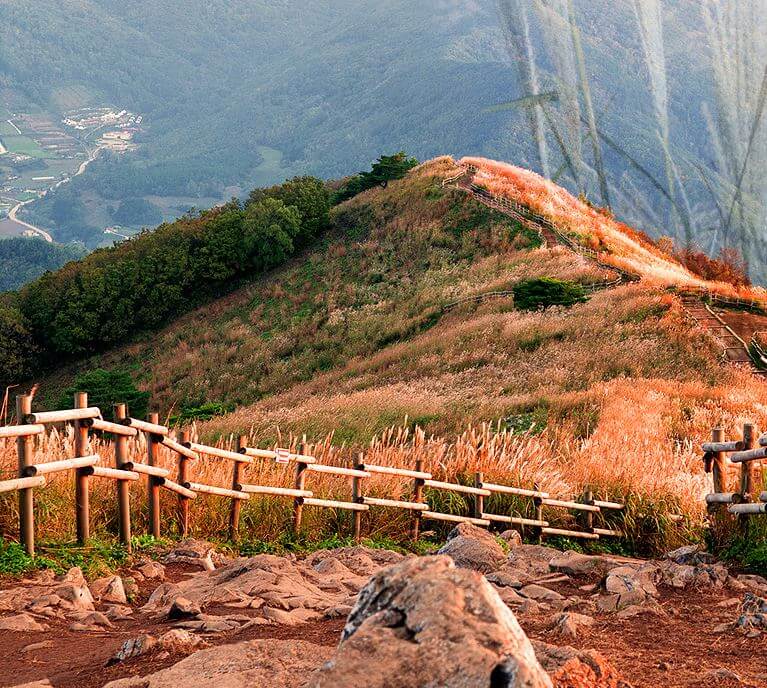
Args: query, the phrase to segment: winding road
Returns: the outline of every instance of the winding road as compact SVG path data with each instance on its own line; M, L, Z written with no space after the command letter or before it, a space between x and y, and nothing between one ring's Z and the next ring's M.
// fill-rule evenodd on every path
M40 237L49 243L53 243L53 238L50 233L43 229L33 225L18 218L18 212L26 205L38 199L36 198L25 201L19 202L8 212L8 219ZM49 188L43 195L44 197L49 192L54 190L69 182L74 178L84 173L90 163L94 161L104 146L97 146L94 150L86 149L88 158L80 164L76 172L70 176L64 178Z

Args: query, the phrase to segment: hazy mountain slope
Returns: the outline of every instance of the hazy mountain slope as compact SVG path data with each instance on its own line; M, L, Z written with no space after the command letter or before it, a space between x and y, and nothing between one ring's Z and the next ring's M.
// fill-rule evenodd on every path
M93 205L127 196L225 195L227 185L243 188L273 181L299 170L334 177L362 167L383 151L404 148L421 159L456 150L531 166L533 149L523 106L495 114L486 108L524 95L501 31L496 0L465 3L454 0L313 3L180 0L122 3L110 0L0 1L0 84L44 107L61 109L84 100L132 108L147 115L139 153L122 160L103 158L75 182L74 191ZM631 2L577 2L599 127L657 179L665 179L647 76ZM684 172L693 205L707 231L715 216L710 196L693 163L710 163L712 154L701 106L712 101L707 37L702 29L701 0L687 0L666 7L666 47L672 146ZM663 234L675 233L658 191L621 151L605 145L604 153L619 216ZM544 90L558 88L539 28L532 34ZM32 217L50 224L50 213L32 211ZM593 177L588 192L599 200ZM91 212L92 223L104 222Z

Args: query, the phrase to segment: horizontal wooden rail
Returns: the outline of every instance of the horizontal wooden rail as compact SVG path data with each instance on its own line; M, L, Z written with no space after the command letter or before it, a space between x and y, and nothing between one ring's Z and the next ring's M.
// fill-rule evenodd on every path
M493 493L509 494L514 495L535 498L545 499L549 497L549 493L521 488L512 487L491 483L482 482L481 486L482 488L488 490Z
M489 520L456 515L430 511L421 511L419 515L424 519L435 520L450 522L464 522L479 526L487 526L491 523Z
M767 434L760 436L758 440L758 444L762 447L767 446Z
M600 510L599 506L571 501L546 498L542 500L542 504L546 506L591 512L599 512Z
M65 471L92 466L100 461L100 455L91 455L38 464L30 465L23 469L24 477L28 477Z
M165 478L170 475L170 470L157 466L153 466L139 462L129 462L122 464L121 469L129 471L134 471L138 473L155 477Z
M162 487L168 490L188 499L194 499L198 495L194 491L182 485L167 478L158 478L158 484Z
M764 446L753 449L737 452L730 455L730 460L735 463L740 463L753 461L767 458L767 446Z
M399 508L408 510L423 511L429 511L429 505L424 503L394 500L388 499L370 497L362 496L362 503L372 506Z
M236 484L236 490L250 494L259 494L275 496L292 497L302 497L309 498L313 497L313 492L309 490L301 490L290 488L275 487L246 484Z
M759 500L763 502L767 502L767 491L762 491L759 496Z
M424 480L424 486L440 490L451 491L475 495L482 496L491 496L491 492L487 489L467 486L433 480Z
M123 424L144 432L151 434L165 436L169 435L169 429L165 426L129 417L122 421Z
M183 487L194 492L237 499L246 500L250 499L250 495L246 493L231 489L191 482L185 482Z
M741 503L743 500L742 496L738 493L713 493L706 495L705 500L707 504L734 504Z
M45 431L45 426L41 424L25 424L27 425L4 426L0 428L0 438L13 438L31 436L44 433Z
M728 452L743 451L745 444L741 441L733 441L731 442L709 442L703 443L702 448L703 452Z
M35 476L33 477L26 477L0 481L0 493L3 493L18 490L37 487L41 487L45 486L46 482L45 476Z
M99 408L95 407L81 408L57 411L42 412L27 414L24 418L25 423L30 424L44 424L62 422L66 422L100 417L101 413Z
M84 469L84 474L95 477L101 477L110 479L135 481L139 479L140 475L136 472L101 466L89 466Z
M236 462L243 463L252 464L253 460L245 454L216 447L213 447L196 443L190 443L189 448L195 453L228 459Z
M185 457L193 460L197 460L200 458L198 453L168 437L164 436L161 442L162 445Z
M364 470L371 473L390 475L414 479L427 480L431 479L432 477L431 473L399 468L368 464L364 464Z
M550 535L571 538L590 539L595 540L599 539L599 535L595 532L586 532L563 529L549 527L542 528L542 535Z
M346 502L313 498L302 498L302 504L306 506L313 506L342 509L354 511L369 511L369 505L350 502Z
M137 436L139 431L134 427L102 420L103 419L93 418L88 421L87 424L92 430L103 432L108 432L116 435L132 437Z
M296 462L306 464L312 464L316 463L316 458L311 456L300 454L290 452L286 450L267 450L248 447L243 449L241 453L243 453L247 456L257 458L273 459L291 462Z
M623 510L625 507L625 505L621 503L599 500L592 500L591 504L601 509L612 510Z
M623 533L619 531L608 529L598 528L594 527L596 528L592 528L592 532L600 536L615 537L622 537Z
M767 503L742 503L740 504L733 504L728 507L729 514L730 513L738 515L759 514L763 514L767 513Z
M539 520L496 514L482 513L481 517L486 520L497 522L523 526L536 527L545 527L549 526L549 522L544 520Z
M365 471L322 464L307 464L307 471L338 475L359 478L368 478L372 475Z

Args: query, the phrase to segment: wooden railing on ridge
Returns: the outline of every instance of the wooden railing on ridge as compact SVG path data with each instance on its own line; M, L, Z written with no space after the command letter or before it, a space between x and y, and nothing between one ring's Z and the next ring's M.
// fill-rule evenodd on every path
M99 407L88 407L87 393L76 393L74 409L32 413L32 397L19 394L16 405L18 424L0 427L0 438L14 438L17 444L18 474L14 479L0 481L0 493L17 491L19 503L19 539L30 556L35 550L34 490L46 487L46 475L71 470L75 475L75 505L77 541L84 544L90 537L89 487L92 477L115 480L120 542L131 550L130 485L145 476L147 481L147 504L149 533L155 537L161 536L160 490L165 489L177 495L182 536L189 532L189 500L208 495L231 499L229 535L232 540L238 539L241 504L254 496L265 495L293 499L293 528L296 533L301 529L303 507L314 507L349 510L355 513L354 537L361 538L361 515L374 507L404 509L412 514L411 537L418 539L422 520L466 522L485 527L495 523L532 528L539 539L550 535L597 540L603 536L622 536L618 530L594 526L593 517L602 511L622 511L623 504L596 500L591 492L586 492L582 502L555 499L535 486L531 489L484 482L482 473L476 473L473 486L437 481L418 460L413 470L365 463L361 454L355 468L321 464L312 456L282 448L262 449L247 446L247 437L239 438L236 451L190 442L188 433L181 430L173 440L169 427L159 424L157 414L152 414L144 421L130 417L124 404L115 405L115 422L104 421ZM47 426L72 422L75 434L74 458L33 463L33 439L45 434ZM294 488L252 484L243 476L243 470L259 459L282 464L295 463ZM227 460L233 463L232 480L229 486L209 485L192 481L189 467L202 456ZM306 481L314 472L352 478L351 502L316 498ZM412 499L407 501L366 496L363 483L377 473L412 481ZM473 502L472 517L433 511L424 494L425 488L471 495ZM485 512L484 499L494 494L515 495L533 500L536 511L534 520L512 514L498 514ZM567 530L552 527L544 517L543 507L573 510L585 515L582 530ZM90 452L89 432L106 433L114 438L115 467L100 465L101 457ZM130 459L128 441L141 433L146 437L146 463ZM169 470L158 465L160 446L178 455L177 475L174 481Z

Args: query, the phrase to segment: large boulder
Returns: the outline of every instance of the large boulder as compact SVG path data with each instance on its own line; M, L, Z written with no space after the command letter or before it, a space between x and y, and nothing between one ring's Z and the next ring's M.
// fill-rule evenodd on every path
M110 682L103 688L208 688L212 686L223 688L302 688L317 665L329 657L333 649L299 640L270 640L254 640L201 650L170 667L144 677L129 677Z
M450 556L459 568L471 569L483 573L489 573L495 571L505 564L506 558L505 552L494 536L488 531L468 523L460 523L448 535L446 544L437 553Z
M471 686L521 688L551 688L551 681L536 659L532 646L511 612L486 580L476 572L457 568L449 556L436 556L408 560L376 574L363 589L349 618L335 656L316 673L309 684L311 688L417 688L438 685L442 688L462 688Z
M512 549L508 556L505 568L512 569L518 572L522 572L528 580L539 578L546 575L551 572L550 566L550 562L554 559L562 555L561 551L547 546L537 545L523 544Z

